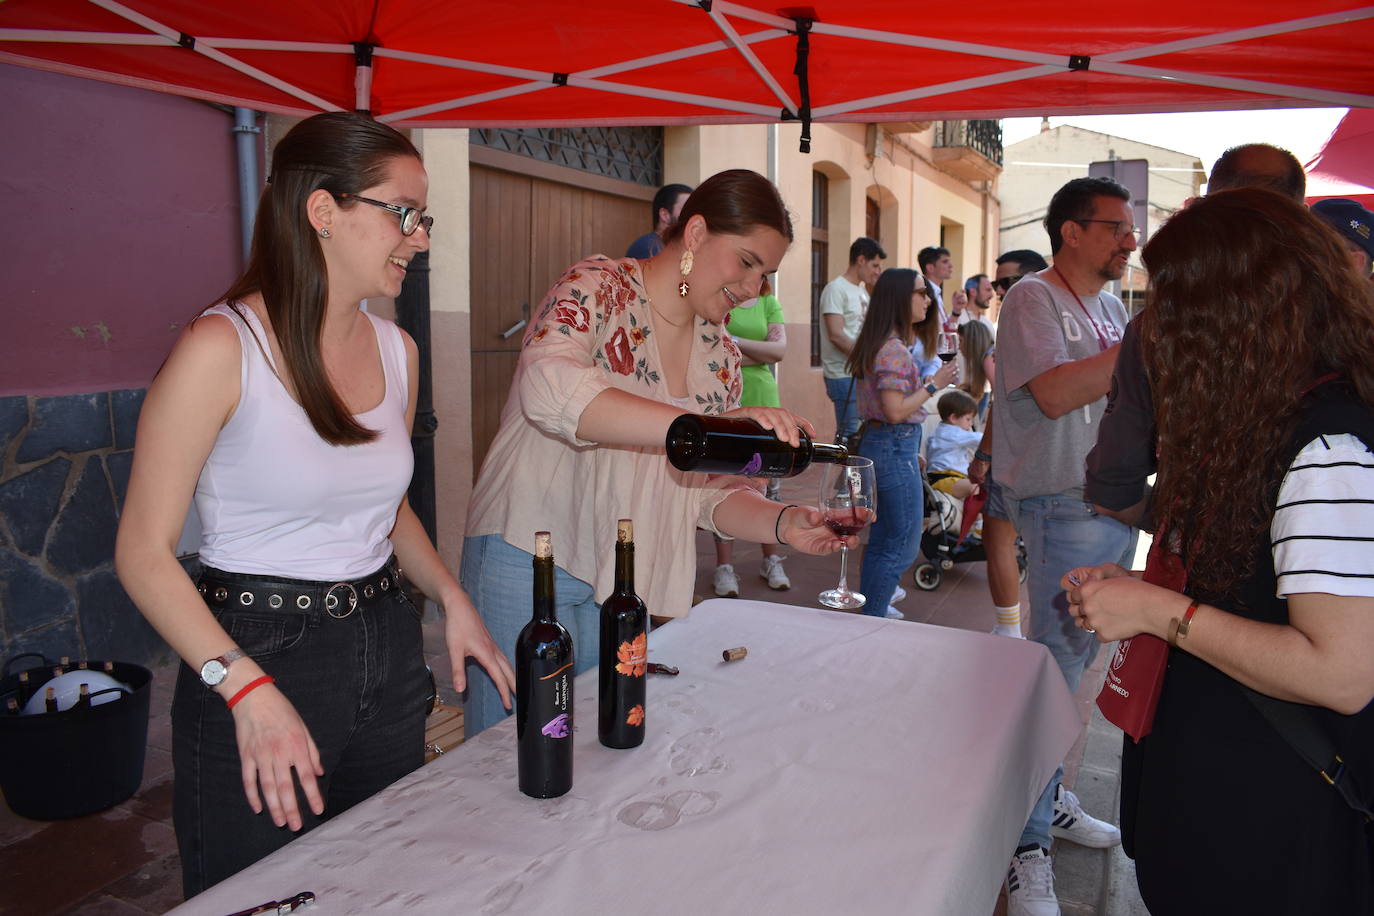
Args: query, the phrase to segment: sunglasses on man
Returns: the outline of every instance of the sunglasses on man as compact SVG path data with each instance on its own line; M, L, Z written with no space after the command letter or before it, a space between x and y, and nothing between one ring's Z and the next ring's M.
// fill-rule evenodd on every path
M1005 295L1014 284L1021 279L1023 275L1015 275L1013 276L1000 278L992 282L992 285L999 295Z

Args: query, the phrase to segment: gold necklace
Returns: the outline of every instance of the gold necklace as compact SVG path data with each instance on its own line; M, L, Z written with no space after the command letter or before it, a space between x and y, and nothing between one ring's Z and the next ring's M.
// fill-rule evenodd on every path
M650 259L643 262L642 272L644 273L646 298L654 314L671 326L681 328L690 324L690 319L681 323L675 322L667 318L654 304L652 297L648 295L647 276L649 268L653 261Z

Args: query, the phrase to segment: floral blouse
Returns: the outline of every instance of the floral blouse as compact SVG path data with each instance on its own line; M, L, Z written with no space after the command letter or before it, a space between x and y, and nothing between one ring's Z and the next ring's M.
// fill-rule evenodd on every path
M892 334L885 341L862 379L857 382L859 415L864 419L887 422L881 406L879 391L884 390L894 390L905 396L910 395L921 383L921 371L912 354L897 335ZM928 412L920 408L902 422L919 425L926 417Z
M593 586L599 600L609 595L613 586L616 520L627 517L635 520L637 589L653 614L682 617L690 607L695 577L695 528L715 529L711 513L740 484L737 480L676 471L669 463L662 447L601 447L576 435L581 413L598 394L611 387L664 403L672 403L654 333L654 319L638 260L595 256L572 266L547 294L528 328L499 431L484 462L472 495L466 535L500 534L509 544L532 553L535 530L550 530L558 566ZM700 414L719 414L737 408L742 384L740 350L722 327L699 319L686 377L689 405Z

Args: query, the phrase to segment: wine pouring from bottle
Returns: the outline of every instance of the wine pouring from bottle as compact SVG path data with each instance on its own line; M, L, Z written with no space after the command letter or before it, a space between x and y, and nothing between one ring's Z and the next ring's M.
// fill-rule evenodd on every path
M683 414L673 421L667 432L665 447L670 462L677 470L756 477L791 477L800 474L813 462L843 463L849 454L843 445L814 442L805 430L798 429L799 445L794 447L751 419Z

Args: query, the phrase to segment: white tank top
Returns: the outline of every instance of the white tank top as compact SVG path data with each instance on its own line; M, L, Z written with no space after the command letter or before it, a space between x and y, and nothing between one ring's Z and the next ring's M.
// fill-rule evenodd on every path
M409 394L404 338L394 324L366 313L376 335L385 378L385 393L380 404L354 418L380 435L373 442L339 447L324 441L274 373L262 326L252 310L243 305L241 314L221 303L203 313L229 316L238 333L241 346L240 397L235 411L220 432L198 480L194 500L204 528L200 557L205 564L225 571L312 580L339 581L367 576L386 562L392 551L389 535L412 475L413 457L405 417Z

